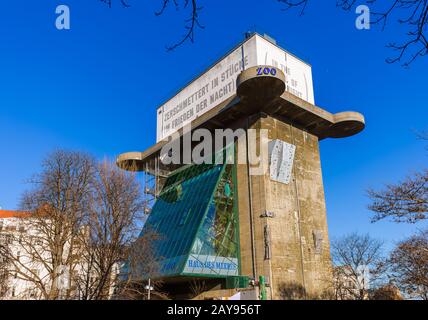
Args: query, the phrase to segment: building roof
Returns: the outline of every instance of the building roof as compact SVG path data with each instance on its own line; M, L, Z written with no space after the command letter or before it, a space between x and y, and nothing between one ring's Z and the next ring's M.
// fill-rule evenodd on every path
M11 218L22 218L30 216L30 212L20 211L4 210L0 210L0 219Z

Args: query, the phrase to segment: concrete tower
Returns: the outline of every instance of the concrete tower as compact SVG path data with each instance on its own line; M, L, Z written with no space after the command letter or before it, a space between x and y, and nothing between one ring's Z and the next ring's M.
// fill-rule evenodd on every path
M172 99L158 109L158 143L144 152L133 152L120 155L117 160L118 166L128 170L144 171L154 176L156 183L156 199L147 223L166 235L165 243L159 245L159 256L163 256L159 276L164 280L171 296L195 298L190 292L190 282L203 280L205 285L197 298L229 297L241 291L241 297L258 297L270 299L309 298L322 295L331 285L331 262L325 201L318 141L328 138L342 138L356 134L364 129L364 117L357 112L330 113L314 104L311 67L258 34L253 34L207 71L184 88ZM245 144L235 139L235 150L237 155L244 146L247 160L254 154L262 155L262 149L268 150L266 172L254 175L249 163L235 163L232 167L217 165L164 165L160 151L170 142L172 133L184 151L184 136L202 128L214 133L216 129L228 129L245 131ZM251 131L256 132L256 139L251 140ZM186 132L185 125L191 125L190 131ZM193 193L195 189L201 190L199 194Z

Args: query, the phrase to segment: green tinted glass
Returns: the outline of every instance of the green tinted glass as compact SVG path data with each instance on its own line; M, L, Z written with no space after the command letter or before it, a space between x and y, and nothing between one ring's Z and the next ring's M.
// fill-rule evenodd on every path
M235 168L232 164L216 165L204 165L194 165L178 170L168 178L160 195L155 204L143 230L151 229L156 231L161 238L156 243L156 255L159 260L161 268L160 273L162 277L182 275L217 276L239 275L238 259L239 251L238 226L236 205L237 201L236 196Z

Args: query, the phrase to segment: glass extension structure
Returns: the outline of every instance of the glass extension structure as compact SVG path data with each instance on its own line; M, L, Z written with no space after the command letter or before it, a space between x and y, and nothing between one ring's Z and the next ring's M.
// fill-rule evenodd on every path
M240 275L239 252L239 237L235 164L201 164L183 167L169 176L149 216L142 232L146 230L151 230L157 233L160 239L156 241L155 252L160 264L160 278L164 279L190 276L195 277L221 278L236 277Z

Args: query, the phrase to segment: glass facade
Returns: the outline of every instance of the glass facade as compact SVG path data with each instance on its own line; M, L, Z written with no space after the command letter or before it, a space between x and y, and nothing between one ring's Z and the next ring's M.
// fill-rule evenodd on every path
M160 240L156 241L156 255L159 260L161 268L160 273L162 277L185 276L220 277L239 276L239 236L236 191L236 177L235 166L231 164L203 164L187 166L173 173L167 180L159 197L154 205L142 232L150 228L160 236Z

